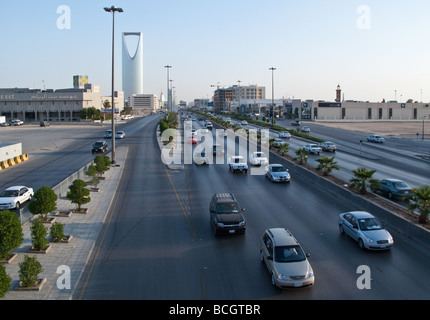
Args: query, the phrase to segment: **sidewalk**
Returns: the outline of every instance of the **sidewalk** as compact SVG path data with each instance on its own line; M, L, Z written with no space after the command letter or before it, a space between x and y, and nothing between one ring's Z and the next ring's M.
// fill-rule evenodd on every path
M48 253L30 253L31 241L30 228L32 223L27 223L23 225L24 240L20 247L12 252L19 254L10 264L5 264L6 272L12 279L10 291L0 300L70 300L85 268L108 212L123 171L128 152L128 147L121 147L116 148L116 162L118 166L112 167L104 174L105 178L98 186L100 192L90 192L91 201L82 207L88 208L88 214L81 214L75 213L68 217L56 217L56 221L64 224L64 233L73 237L70 243L51 243L52 247ZM25 255L36 256L43 269L39 277L47 279L40 291L28 291L16 290L19 284L19 265L23 260ZM69 201L60 197L57 201L57 211L69 211L76 206ZM65 280L67 273L62 269L57 270L61 265L70 268L70 288L64 288L67 284ZM60 289L56 284L59 279Z

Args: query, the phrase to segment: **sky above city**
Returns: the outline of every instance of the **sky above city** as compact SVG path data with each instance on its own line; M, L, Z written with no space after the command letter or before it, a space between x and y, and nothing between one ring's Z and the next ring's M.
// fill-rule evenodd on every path
M215 87L256 85L266 87L266 98L270 99L272 94L272 67L277 68L273 72L274 99L289 98L334 101L337 84L341 86L343 99L365 101L397 100L403 102L409 99L426 102L430 100L430 0L398 1L374 0L147 0L85 1L79 0L3 1L0 13L0 88L33 88L60 89L73 87L73 75L88 75L90 83L101 85L103 95L111 95L112 14L104 11L103 7L118 6L125 12L115 14L115 90L122 90L122 32L143 32L144 92L159 95L167 92L167 69L163 66L170 65L170 73L176 100L212 99Z

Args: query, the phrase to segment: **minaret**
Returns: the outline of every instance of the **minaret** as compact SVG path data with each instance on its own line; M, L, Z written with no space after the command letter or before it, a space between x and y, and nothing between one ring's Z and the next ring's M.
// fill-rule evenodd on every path
M336 99L335 101L339 103L340 101L341 103L341 89L339 83L336 90Z

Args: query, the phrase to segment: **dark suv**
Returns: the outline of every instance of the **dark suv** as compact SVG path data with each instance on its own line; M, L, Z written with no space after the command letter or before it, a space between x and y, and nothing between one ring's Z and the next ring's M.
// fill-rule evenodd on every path
M246 229L246 223L245 219L242 214L246 209L241 209L235 197L232 193L215 193L212 197L209 208L210 212L211 224L213 228L215 235L222 233L239 233L244 234Z
M108 146L106 142L104 141L96 141L92 146L92 153L100 153L98 152L105 153L103 152L108 151Z

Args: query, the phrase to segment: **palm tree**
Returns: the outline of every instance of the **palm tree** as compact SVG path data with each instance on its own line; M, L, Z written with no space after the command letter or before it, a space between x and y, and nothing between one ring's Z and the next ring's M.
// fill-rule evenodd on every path
M413 202L409 207L409 208L413 213L416 209L420 213L419 220L420 223L426 223L430 212L430 185L423 185L417 188L412 188L412 194L409 199Z
M279 153L282 155L284 155L289 152L289 145L286 143L282 143L284 144L281 144L278 150L278 154Z
M295 153L297 157L293 159L295 160L299 160L299 162L300 164L307 163L309 152L302 148L298 148Z
M321 171L324 176L328 176L332 171L333 170L339 170L339 166L338 166L336 161L334 161L334 156L330 157L329 157L322 155L321 156L318 160L317 158L316 160L319 164L316 168L316 170Z
M378 189L379 185L379 180L375 179L372 178L373 174L377 171L372 169L367 169L362 167L356 169L352 171L355 177L350 179L351 185L350 183L350 187L356 190L360 193L362 194L366 194L367 192L368 187L372 190Z

